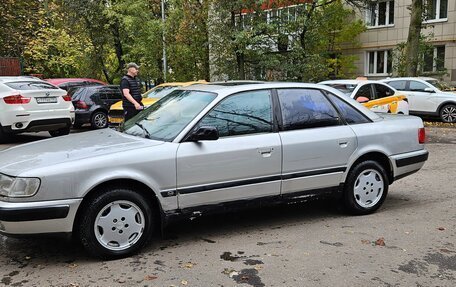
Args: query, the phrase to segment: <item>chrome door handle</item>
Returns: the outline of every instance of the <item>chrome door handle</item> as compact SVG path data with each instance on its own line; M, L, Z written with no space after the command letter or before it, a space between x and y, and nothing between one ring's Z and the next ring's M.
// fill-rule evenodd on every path
M346 148L348 146L349 142L346 140L339 140L339 146L342 148Z
M265 157L270 157L273 150L273 148L261 148L263 149L258 149L258 153L262 156Z

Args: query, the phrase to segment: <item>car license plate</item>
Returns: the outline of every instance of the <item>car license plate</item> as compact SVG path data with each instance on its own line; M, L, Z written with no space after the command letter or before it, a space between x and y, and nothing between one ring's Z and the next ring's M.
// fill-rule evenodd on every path
M57 98L55 97L37 97L36 99L37 103L41 104L42 103L57 103Z
M123 122L123 118L119 118L109 117L109 122L112 123L119 124Z

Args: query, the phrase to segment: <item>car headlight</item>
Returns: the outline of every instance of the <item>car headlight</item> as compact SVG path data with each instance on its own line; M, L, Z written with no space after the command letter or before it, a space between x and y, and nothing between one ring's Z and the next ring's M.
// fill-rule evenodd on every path
M13 177L2 174L0 174L0 196L9 197L29 197L35 195L39 188L40 184L40 178L33 178Z

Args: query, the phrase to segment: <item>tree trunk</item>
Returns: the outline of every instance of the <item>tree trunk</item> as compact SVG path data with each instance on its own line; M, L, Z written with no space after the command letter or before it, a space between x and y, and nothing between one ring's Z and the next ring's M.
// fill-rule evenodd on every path
M119 23L117 18L111 26L111 28L114 40L114 44L116 53L116 58L117 56L119 67L118 65L117 71L121 71L123 70L125 66L125 62L123 58L123 49L120 37L120 32Z
M407 76L417 76L418 72L419 52L419 45L421 32L422 22L423 4L423 0L412 0L411 9L411 17L407 42L406 51L406 70Z

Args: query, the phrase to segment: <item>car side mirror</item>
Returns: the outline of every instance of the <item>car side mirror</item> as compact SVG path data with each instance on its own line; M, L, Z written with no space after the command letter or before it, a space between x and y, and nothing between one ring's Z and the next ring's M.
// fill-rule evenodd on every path
M360 103L364 103L369 102L369 98L360 96L361 97L359 97L355 100Z
M210 126L202 126L197 129L197 130L192 132L192 133L187 139L187 141L191 141L195 142L205 140L218 140L219 138L219 133L216 127Z
M435 93L435 91L431 88L427 87L429 88L425 88L424 91L425 92L431 93Z

